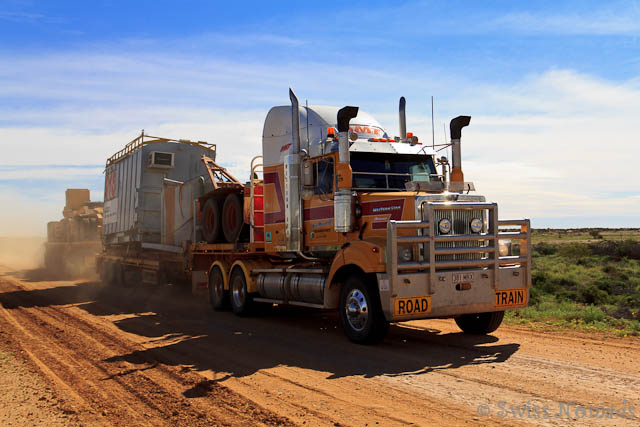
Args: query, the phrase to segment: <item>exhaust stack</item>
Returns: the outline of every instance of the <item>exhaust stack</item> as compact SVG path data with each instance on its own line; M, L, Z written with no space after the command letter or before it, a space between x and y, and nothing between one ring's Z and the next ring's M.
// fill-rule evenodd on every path
M402 142L405 142L407 137L406 132L406 110L405 112L406 102L405 97L401 97L399 101L399 124L400 138Z
M339 142L339 162L348 164L350 160L349 149L349 123L351 119L357 116L360 107L346 106L338 111L337 116L337 122Z
M452 169L450 173L450 182L464 182L464 175L461 166L461 144L460 146L462 128L469 125L471 118L470 116L459 116L451 120L450 125L450 132L452 147Z
M299 110L299 103L297 97L291 88L289 88L289 96L291 101L292 107L292 150L294 154L298 154L300 150L300 134L299 127L300 129Z
M300 135L299 104L297 96L290 87L289 93L292 109L292 152L285 157L284 162L285 202L285 213L286 251L302 251L302 245L302 200L300 194Z
M336 168L336 174L341 177L342 182L337 182L337 187L334 193L334 231L344 233L353 231L354 225L354 199L351 187L351 172L349 146L349 121L358 115L359 107L347 106L339 110L337 114L337 124L339 136L339 162Z

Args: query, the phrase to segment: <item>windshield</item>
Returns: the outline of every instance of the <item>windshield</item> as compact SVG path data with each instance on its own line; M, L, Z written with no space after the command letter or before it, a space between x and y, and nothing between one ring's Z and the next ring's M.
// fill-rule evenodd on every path
M413 181L423 181L427 182L431 180L430 175L436 174L432 156L413 154L387 154L360 152L352 152L350 155L353 174L353 188L358 189L389 189L404 190L406 182Z

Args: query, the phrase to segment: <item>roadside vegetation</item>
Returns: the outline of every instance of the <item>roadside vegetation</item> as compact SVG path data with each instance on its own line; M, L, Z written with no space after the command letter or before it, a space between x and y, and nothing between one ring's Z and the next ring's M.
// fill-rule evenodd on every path
M523 309L507 312L506 321L512 324L525 324L533 328L544 327L568 327L585 330L595 330L614 333L620 336L640 336L640 229L613 230L601 229L580 229L576 230L533 230L533 272L529 306Z

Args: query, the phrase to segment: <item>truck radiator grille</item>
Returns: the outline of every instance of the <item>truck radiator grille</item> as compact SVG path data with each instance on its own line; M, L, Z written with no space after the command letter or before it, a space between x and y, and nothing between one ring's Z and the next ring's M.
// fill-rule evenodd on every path
M479 218L483 220L483 233L487 232L487 226L488 212L485 210L471 210L454 209L450 210L435 210L434 214L435 220L434 229L437 235L441 235L438 224L441 219L447 218L451 221L452 229L448 235L472 234L470 227L470 223L473 218ZM477 260L485 258L489 255L485 253L474 253L472 254L442 255L436 255L436 261L465 260ZM478 241L454 242L440 242L436 243L436 248L453 247L464 247L487 246L489 242L480 240Z

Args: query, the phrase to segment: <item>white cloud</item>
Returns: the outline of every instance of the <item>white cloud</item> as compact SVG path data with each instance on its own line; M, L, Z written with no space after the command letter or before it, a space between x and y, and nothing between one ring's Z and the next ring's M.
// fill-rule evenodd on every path
M407 95L410 128L426 142L432 138L427 86L414 71L390 71L325 64L248 64L157 54L138 58L128 54L66 54L0 59L6 66L0 73L0 96L46 107L0 106L0 144L2 151L1 165L98 165L144 129L148 134L213 142L218 146L218 160L242 181L247 178L250 159L261 152L262 123L270 106L287 103L286 88L292 84L303 98L309 97L312 104L355 104L375 114L390 133L397 134L397 95ZM471 126L463 131L463 164L467 180L473 180L480 191L501 204L501 216L528 216L538 220L566 216L636 216L640 208L639 174L640 144L636 144L640 129L637 113L640 109L640 85L636 79L620 83L603 80L569 70L551 70L546 73L528 76L514 84L481 84L453 76L434 75L435 91L453 91L447 98L436 99L436 142L442 142L442 123L458 111L473 115ZM0 177L18 184L21 172L0 172ZM6 190L0 189L3 200L11 199ZM59 212L61 205L41 212ZM421 77L434 72L422 70ZM69 169L70 177L79 172Z
M497 27L510 29L520 33L548 34L593 35L640 35L640 8L637 2L604 2L602 7L576 9L570 12L561 13L535 12L521 12L509 13L494 20L493 24Z

